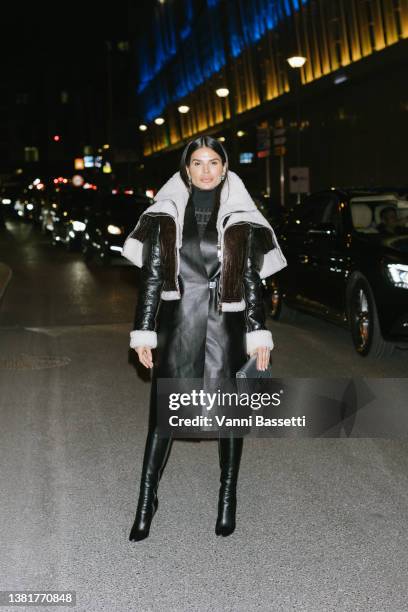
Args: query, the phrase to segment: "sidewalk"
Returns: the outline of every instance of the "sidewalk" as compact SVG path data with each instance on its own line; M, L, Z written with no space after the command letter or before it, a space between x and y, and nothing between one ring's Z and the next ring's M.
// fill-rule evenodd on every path
M1 262L0 263L0 300L1 300L5 292L9 282L11 279L12 275L12 271L10 267L5 264Z

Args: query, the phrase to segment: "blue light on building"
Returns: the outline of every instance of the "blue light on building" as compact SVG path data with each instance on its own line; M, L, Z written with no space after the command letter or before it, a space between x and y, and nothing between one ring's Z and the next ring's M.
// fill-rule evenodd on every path
M223 9L219 0L207 0L205 12L196 16L196 5L192 0L184 0L183 24L176 33L173 3L166 3L156 10L153 28L154 45L148 44L149 33L139 43L139 73L138 100L140 108L140 115L143 120L149 122L163 112L168 105L184 98L214 74L220 71L226 63L225 46L233 58L240 55L244 49L258 42L268 30L276 28L279 23L300 9L309 0L226 0L228 16L227 25L229 31L222 33L218 11Z

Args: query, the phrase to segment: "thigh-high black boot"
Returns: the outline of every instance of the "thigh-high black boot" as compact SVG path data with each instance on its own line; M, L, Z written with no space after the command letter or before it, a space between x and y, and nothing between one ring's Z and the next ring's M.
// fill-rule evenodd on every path
M243 444L243 438L234 438L231 436L226 438L219 438L218 443L220 470L221 468L220 481L221 484L219 492L218 515L215 530L217 535L227 536L233 532L235 528L236 498L236 489Z
M158 428L154 427L149 429L146 442L141 478L139 498L135 519L130 533L129 540L138 541L148 537L152 519L158 507L157 488L166 463L169 456L172 443L172 437L162 438L158 437Z

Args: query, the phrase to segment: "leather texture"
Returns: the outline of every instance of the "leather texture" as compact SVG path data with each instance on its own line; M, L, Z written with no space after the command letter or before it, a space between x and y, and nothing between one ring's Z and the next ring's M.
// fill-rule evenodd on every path
M140 272L138 298L135 315L134 326L134 330L155 330L155 321L160 295L161 288L163 284L163 274L161 262L161 254L159 234L160 228L160 219L156 215L151 226L151 232L150 239L143 244L143 258L144 264Z
M265 320L265 313L262 284L259 275L259 271L262 265L263 255L260 250L256 235L257 229L253 226L249 226L249 232L247 245L248 249L243 278L244 288L244 295L246 302L246 331L249 332L266 329Z
M146 440L136 515L129 536L129 541L141 541L149 536L152 520L159 507L158 489L161 478L171 451L173 441L172 437L161 438L158 427L151 423ZM220 482L217 519L215 527L216 535L228 536L235 530L237 498L236 491L243 446L243 438L236 438L232 436L218 439L218 448L220 471Z
M171 378L175 377L186 378L219 377L232 378L247 359L245 336L248 331L266 330L262 287L259 275L262 254L257 244L256 236L257 228L248 225L247 251L243 276L243 293L246 303L245 311L219 312L219 288L221 264L217 256L217 229L208 225L200 242L193 204L191 198L186 207L183 232L183 242L180 252L180 268L179 279L181 299L172 301L160 300L163 278L160 250L160 216L156 217L150 233L150 240L146 240L143 247L143 265L140 275L139 293L134 320L134 330L148 330L157 332L157 349L154 353L154 373L158 377Z
M277 272L288 264L281 250L272 226L256 206L240 178L233 171L228 171L220 196L220 204L217 215L217 230L224 277L230 284L227 297L225 286L222 287L223 299L222 307L224 311L241 310L245 308L245 300L239 300L234 290L241 292L242 278L237 272L236 262L241 261L242 248L236 234L243 224L256 225L264 256L260 275L263 279ZM167 264L165 268L165 290L161 293L164 300L181 299L177 283L180 259L179 252L182 243L184 216L189 197L189 192L178 170L155 195L155 202L142 213L136 226L126 239L123 248L122 255L140 268L143 266L142 251L143 243L150 233L150 226L152 215L167 215L169 221L168 230L162 243L163 250L162 255ZM229 273L225 275L225 268L230 265ZM236 245L237 251L233 250Z
M243 439L231 437L219 438L218 444L220 471L220 483L218 507L218 514L215 529L216 535L228 536L235 530L236 522L236 515L237 497L236 493L239 470L243 446Z
M160 479L169 456L172 444L172 438L160 438L159 431L155 428L151 428L148 433L145 448L140 487L138 504L135 519L129 536L129 540L134 541L139 541L148 537L152 519L157 510L159 505L157 491Z
M270 363L265 371L256 369L257 355L252 355L236 374L236 377L239 379L272 378L272 369Z
M158 366L163 376L183 376L200 377L203 372L205 331L208 330L209 352L215 357L212 349L216 348L226 362L232 361L231 366L222 367L219 359L215 369L221 374L223 369L226 376L235 376L235 372L246 360L244 333L266 329L262 287L259 272L263 256L257 241L257 227L248 226L247 254L243 276L243 287L246 309L238 312L219 312L219 287L221 264L217 256L217 235L215 227L208 226L200 243L192 200L186 207L183 236L183 244L180 250L180 270L179 279L182 298L176 301L160 301L160 294L163 283L163 276L160 252L160 216L156 217L152 225L150 239L145 242L143 248L143 265L140 275L139 294L134 321L134 330L156 330L158 335ZM183 352L185 359L175 352L173 364L169 363L172 349ZM215 288L209 288L209 280L215 282ZM238 360L233 357L237 349L239 353Z

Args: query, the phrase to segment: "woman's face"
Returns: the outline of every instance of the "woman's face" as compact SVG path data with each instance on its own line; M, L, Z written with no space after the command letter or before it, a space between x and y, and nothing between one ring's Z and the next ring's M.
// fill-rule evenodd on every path
M213 150L207 147L201 147L195 151L191 156L190 163L186 168L188 174L191 178L192 184L202 189L212 189L220 183L224 168L221 157Z

